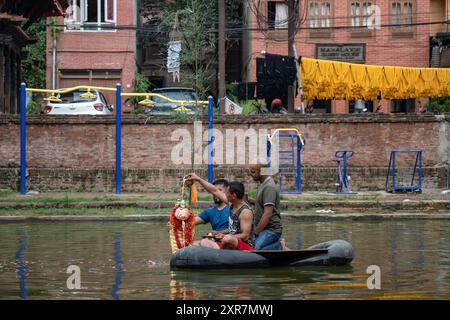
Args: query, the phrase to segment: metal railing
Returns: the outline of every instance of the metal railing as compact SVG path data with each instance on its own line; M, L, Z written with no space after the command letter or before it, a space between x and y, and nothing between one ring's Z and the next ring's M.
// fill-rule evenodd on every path
M181 107L187 104L199 104L208 105L208 181L213 182L213 139L212 135L213 123L213 108L214 104L213 99L210 95L207 101L175 100L156 93L122 93L122 88L121 84L117 84L115 88L106 87L88 86L83 85L70 88L57 90L47 89L27 88L25 83L22 83L20 89L20 194L26 194L26 92L37 93L43 93L52 94L46 101L54 101L58 98L54 95L63 94L84 89L89 93L92 90L116 92L116 104L115 108L116 116L115 118L116 122L116 151L115 174L115 194L121 194L121 155L122 151L121 134L121 97L145 97L147 101L140 102L148 102L150 97L157 97L172 103L180 104Z

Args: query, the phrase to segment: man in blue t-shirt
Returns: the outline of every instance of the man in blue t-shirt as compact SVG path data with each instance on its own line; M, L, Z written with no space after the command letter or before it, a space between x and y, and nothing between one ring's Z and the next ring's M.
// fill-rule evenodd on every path
M210 223L213 231L219 232L221 231L228 230L230 211L230 207L215 197L213 198L215 206L205 209L202 213L195 217L195 224L203 224ZM225 192L225 189L228 185L228 181L224 179L219 179L212 182L216 187L223 192Z

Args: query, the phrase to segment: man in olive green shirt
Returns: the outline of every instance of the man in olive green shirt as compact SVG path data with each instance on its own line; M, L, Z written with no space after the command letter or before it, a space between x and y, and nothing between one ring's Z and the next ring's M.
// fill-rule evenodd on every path
M280 211L280 196L279 191L274 181L270 176L261 175L261 165L252 165L250 168L250 174L254 181L261 183L258 189L255 201L254 202L254 222L256 227L255 232L258 235L254 246L258 250L281 250L282 246L280 242L280 238L282 233L282 225Z

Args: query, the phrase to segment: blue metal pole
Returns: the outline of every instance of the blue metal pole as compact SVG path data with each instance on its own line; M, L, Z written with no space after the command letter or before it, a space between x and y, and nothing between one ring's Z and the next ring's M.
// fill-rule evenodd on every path
M26 249L26 246L27 234L25 233L21 235L20 242L20 246L17 252L16 253L15 259L17 267L17 275L19 279L19 295L22 300L27 299L28 295L28 290L26 286L27 276L27 265L25 261L24 260L24 253Z
M419 158L419 152L416 153L415 163L413 169L413 173L411 183L411 187L415 187L414 184L415 177L415 173L416 171ZM419 184L420 182L420 177L419 179Z
M117 84L116 89L116 159L115 182L115 194L121 194L121 84Z
M208 101L208 183L212 183L214 179L213 166L213 142L214 144L213 137L213 115L214 111L213 108L214 104L212 96L209 96Z
M22 195L26 194L26 87L25 83L21 83L20 94L20 142L20 192Z
M391 167L392 161L392 152L391 152L388 166L388 170L385 183L385 190L387 193L388 189L388 181L390 174Z
M347 173L347 151L344 151L343 154L343 178L344 192L348 192L350 190L348 190Z
M420 190L422 190L423 171L422 170L422 156L423 152L421 151L419 151L419 182Z
M268 173L270 176L271 168L271 143L268 136L267 137L267 165Z
M392 156L393 161L392 166L392 192L395 193L396 189L396 185L395 180L396 176L395 172L396 166L395 160L396 162L396 153L397 152L393 151Z
M115 237L114 246L114 259L115 263L116 275L114 283L112 287L111 296L116 300L120 300L120 298L118 294L119 289L120 291L120 286L122 282L122 278L125 272L124 268L123 267L123 261L121 255L121 237L120 233L116 233L114 239Z
M296 181L297 185L297 192L300 193L301 193L301 145L300 138L301 137L297 136L297 177Z

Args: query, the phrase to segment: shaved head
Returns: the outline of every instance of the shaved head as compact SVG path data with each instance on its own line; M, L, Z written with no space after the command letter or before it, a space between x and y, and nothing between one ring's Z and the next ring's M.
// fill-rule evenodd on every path
M249 173L251 177L252 177L254 181L260 182L264 181L267 176L267 165L256 164L252 164L250 165L249 166Z

